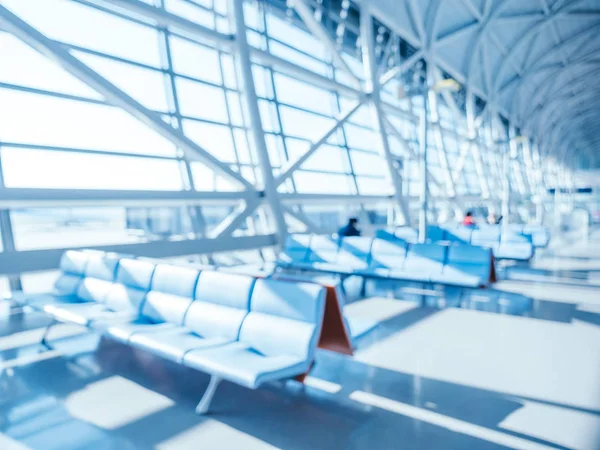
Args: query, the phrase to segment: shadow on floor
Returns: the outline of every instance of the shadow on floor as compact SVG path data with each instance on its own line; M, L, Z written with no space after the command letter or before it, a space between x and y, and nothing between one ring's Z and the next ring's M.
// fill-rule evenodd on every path
M382 321L370 331L354 340L355 347L359 349L364 349L392 335L407 329L412 326L432 316L441 310L440 309L423 307L416 307L402 312L396 315Z
M375 367L326 351L319 352L315 369L310 376L342 386L340 392L330 393L309 387L303 393L270 385L254 391L226 382L219 387L210 416L200 417L194 414L194 407L209 383L207 375L117 343L103 339L95 352L58 357L17 368L8 379L9 385L0 391L1 431L34 449L116 449L151 448L171 442L172 448L248 448L249 437L282 449L334 449L457 448L498 449L506 447L421 420L351 400L350 394L357 391L364 392L508 435L559 448L556 444L499 428L499 424L509 415L521 408L525 400L547 403L536 399L517 398L501 393L440 381ZM144 414L109 430L74 417L65 406L65 398L85 390L88 385L115 376L121 377L172 401L167 407ZM435 309L415 308L382 322L376 333L360 342L361 346L401 331L436 313ZM128 391L104 393L111 396L113 408L128 405ZM96 404L92 395L87 392L92 412ZM63 347L73 347L76 340L70 339ZM226 428L215 431L215 423ZM599 416L600 411L585 411ZM111 414L111 409L98 414Z
M189 446L183 442L182 448L246 448L247 435L281 449L333 449L396 448L400 439L409 448L465 448L500 449L504 447L386 411L361 405L349 400L310 390L298 393L270 386L254 391L229 383L222 384L216 397L212 414L205 417L196 416L192 410L209 381L206 375L122 346L103 346L98 351L97 358L102 368L102 375L82 377L72 372L66 358L59 358L19 368L12 377L14 386L20 383L21 389L12 389L14 399L3 404L2 432L33 449L139 449L152 448L188 434ZM115 375L120 376L174 401L173 405L109 430L73 417L65 406L65 398L84 389L86 385ZM242 436L226 430L215 437L210 430L214 421L241 432ZM110 394L122 395L123 404L127 405L127 392ZM90 409L96 404L90 397Z
M593 325L600 326L600 313L593 312L589 311L584 311L577 309L573 313L573 318L582 321L586 322Z
M583 321L595 325L600 326L600 313L590 311L580 310L577 304L558 302L543 300L534 300L534 306L532 311L529 316L536 319L542 320L546 320L563 323L571 323L575 320Z

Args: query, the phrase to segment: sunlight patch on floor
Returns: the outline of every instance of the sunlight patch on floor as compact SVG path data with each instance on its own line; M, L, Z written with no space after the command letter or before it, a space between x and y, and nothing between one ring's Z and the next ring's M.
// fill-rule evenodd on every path
M2 433L0 433L0 449L5 450L31 450L30 448L23 444L17 441Z
M380 323L405 312L419 307L416 303L391 298L379 297L372 297L366 299L354 302L344 307L344 315L350 327L352 336L356 338L363 335L374 328Z
M530 401L521 401L524 406L509 415L499 424L500 428L524 434L558 444L572 449L592 449L600 440L600 416L567 408ZM548 426L548 424L561 424L558 426Z
M483 440L512 448L518 448L524 450L549 450L554 448L494 430L457 419L421 408L362 391L354 391L349 396L350 399L366 405L382 409L447 429L451 431L465 434Z
M403 373L421 376L436 380L553 402L588 409L600 409L600 387L597 382L600 377L600 327L581 323L559 323L514 316L491 314L477 311L451 308L447 309L356 352L354 359L363 363Z
M332 394L338 393L342 390L342 386L339 384L317 378L309 376L305 378L304 383L306 386L326 392Z
M44 332L45 328L44 327L17 332L7 336L0 337L0 351L15 349L31 345L39 344ZM67 324L59 324L52 327L50 334L51 341L52 340L76 336L88 332L80 326Z
M92 424L104 429L114 429L124 426L141 418L173 406L175 403L170 399L129 380L119 376L112 377L91 383L82 389L69 395L65 400L65 406L72 417Z
M33 353L24 355L16 358L3 361L0 361L0 370L4 370L9 369L20 367L55 358L63 356L61 352L57 350L51 350L47 351L43 351L39 353Z
M212 419L205 419L204 421L164 441L157 444L154 448L158 450L202 449L223 449L232 448L248 450L268 450L277 448L253 436L228 425Z

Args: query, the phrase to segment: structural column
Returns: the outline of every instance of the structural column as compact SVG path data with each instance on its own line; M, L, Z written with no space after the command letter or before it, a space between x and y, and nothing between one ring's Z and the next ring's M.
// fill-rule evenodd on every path
M410 224L409 211L408 206L403 195L401 178L398 172L400 168L396 167L395 158L391 151L386 130L383 110L380 95L380 84L374 47L373 20L371 12L369 8L368 2L363 2L361 9L360 26L364 71L365 69L366 90L371 96L371 104L374 127L374 131L378 135L380 140L379 145L381 152L385 159L387 164L389 175L394 191L394 197L406 224Z
M475 100L472 91L468 88L466 99L466 109L467 131L469 139L469 145L473 158L482 195L482 197L486 199L490 197L490 190L489 183L486 176L483 159L481 153L479 144L477 141L477 131L475 121Z
M536 223L541 225L544 221L545 203L544 203L546 195L546 188L544 182L543 168L537 144L534 144L532 149L533 172L534 176L533 180L538 196L538 201L536 205Z
M280 244L283 245L287 232L287 228L282 207L278 195L265 139L254 82L247 38L243 6L243 0L230 0L230 7L236 32L236 36L234 48L241 80L242 96L247 113L252 140L256 150L263 181L265 196L270 207Z
M12 226L10 215L10 211L7 209L0 209L0 232L2 248L2 251L7 252L14 252L16 251ZM17 291L22 290L21 280L19 276L9 276L9 284L11 291ZM0 153L0 198L2 195L2 190L5 189L2 167L1 152Z
M439 69L434 65L427 73L428 85L433 88L428 91L429 101L429 118L434 131L435 144L438 149L439 162L444 175L447 192L447 197L456 197L455 183L451 173L448 158L446 143L447 135L446 137L441 126L439 110L439 102L438 97L443 98L452 114L455 125L460 119L457 113L457 107L449 89L437 84L444 81ZM435 88L436 84L440 89Z
M428 96L428 84L426 84L425 91L423 97L423 108L419 123L420 167L419 165L421 181L419 195L419 241L425 243L427 236L428 187L428 164L427 160L428 154L428 126L427 122L428 118L429 103Z
M173 70L173 65L170 41L170 33L166 27L159 29L159 42L161 62L166 73L166 86L167 100L172 111L177 124L177 129L183 130L183 122L180 109L175 77ZM206 223L200 205L187 205L186 209L189 215L194 234L206 237ZM195 191L195 183L191 167L189 161L184 152L178 149L177 156L182 180L186 189ZM156 7L161 9L166 12L165 5L166 0L155 0ZM181 214L177 212L178 216Z
M510 128L504 135L505 143L503 157L503 176L502 183L503 189L501 213L503 217L502 222L503 225L507 225L510 220L511 185L510 179L511 163L511 155L513 152L513 148L516 144L514 140L514 136ZM494 118L497 125L499 121L498 116L494 114Z

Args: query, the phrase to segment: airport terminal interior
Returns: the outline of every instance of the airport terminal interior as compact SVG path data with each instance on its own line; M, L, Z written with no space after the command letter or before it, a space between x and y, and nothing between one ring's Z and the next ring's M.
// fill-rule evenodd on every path
M600 449L600 0L0 0L0 450L395 449Z

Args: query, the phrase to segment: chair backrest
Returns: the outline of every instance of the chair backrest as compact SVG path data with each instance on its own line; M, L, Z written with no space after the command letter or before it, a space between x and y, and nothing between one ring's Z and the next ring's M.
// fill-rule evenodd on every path
M545 235L549 235L549 232L547 228L541 225L534 224L530 224L528 225L524 225L523 228L523 232L526 234L530 234L539 233Z
M509 230L510 232L522 234L524 231L524 227L526 227L522 224L511 224L513 223L505 225L505 230Z
M85 269L90 256L90 253L83 251L68 250L62 255L60 263L60 273L54 284L53 289L54 293L58 295L76 295L79 286L85 275Z
M469 245L457 245L449 247L448 252L447 264L452 265L458 264L462 265L466 264L473 265L485 266L489 267L491 265L492 257L490 249Z
M195 289L200 272L196 269L164 264L160 264L156 266L149 290L142 308L142 315L154 322L169 322L178 325L183 325L185 315L193 300Z
M406 270L414 271L425 270L438 270L440 271L446 259L446 253L449 246L445 246L433 243L420 243L410 245L408 251L404 268Z
M530 244L532 243L532 237L533 236L509 230L505 230L501 235L501 240L500 238L501 243Z
M533 245L536 247L545 247L549 244L550 238L550 233L547 228L540 225L531 224L533 225L525 225L523 229L523 234L531 236Z
M502 234L500 244L496 256L504 259L527 260L533 256L534 252L534 247L531 236L507 231Z
M371 251L370 268L375 269L380 268L399 269L403 267L405 262L407 251L407 243L399 239L387 240L376 238L373 242Z
M413 243L418 241L418 231L408 226L398 227L394 230L394 234L397 238L407 241L405 242Z
M312 235L306 234L295 234L293 235L288 235L284 246L280 256L280 260L287 262L305 262L307 258L312 237Z
M117 311L126 311L139 314L147 293L150 288L152 279L156 265L147 261L127 259L121 259L118 265L115 282L108 293L105 303L111 309Z
M339 250L339 244L337 240L330 236L322 235L314 235L311 240L310 245L310 249L308 259L309 262L319 262L336 263Z
M446 230L437 225L429 225L427 228L427 239L432 242L435 242L447 240L446 237Z
M118 255L101 252L89 252L87 256L88 260L85 266L84 276L77 288L76 296L85 301L96 302L104 302L108 293L114 284L119 259Z
M460 226L453 227L445 227L446 232L445 235L445 239L452 242L463 243L467 244L471 242L472 236L474 229L472 228Z
M352 267L366 267L368 266L373 239L368 237L357 237L346 237L342 239L338 256L337 261L339 264L348 265Z
M481 228L473 230L471 242L476 245L475 242L486 241L499 243L501 234L501 230L499 226L495 226L491 225L493 226L488 226Z
M262 354L271 356L280 355L291 355L300 357L306 360L312 359L320 334L324 312L326 291L324 287L317 284L266 279L258 279L255 284L250 304L250 311L242 325L239 340L251 344L254 349Z
M393 229L377 229L375 232L375 238L380 239L386 240L390 240L394 241L394 240L398 239L395 235Z
M186 313L184 323L185 327L204 337L222 337L237 340L243 322L249 311L250 300L255 282L255 278L247 275L221 272L203 271L200 275L196 288L194 300Z

